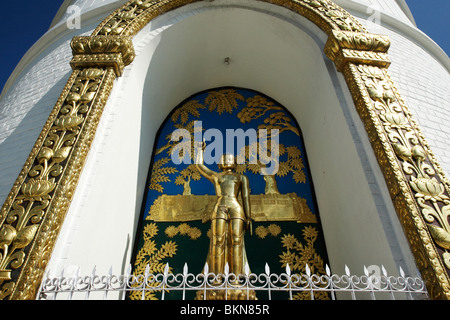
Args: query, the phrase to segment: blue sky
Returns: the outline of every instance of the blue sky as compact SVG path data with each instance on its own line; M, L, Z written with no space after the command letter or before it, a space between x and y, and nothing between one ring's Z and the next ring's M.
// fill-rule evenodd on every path
M27 51L48 29L57 11L63 0L23 0L21 1L2 1L2 7L0 11L0 18L3 26L0 30L0 89L2 89L7 80L22 57ZM427 34L445 50L448 55L450 55L450 36L447 34L450 29L450 0L406 0L415 18L417 24L420 29Z

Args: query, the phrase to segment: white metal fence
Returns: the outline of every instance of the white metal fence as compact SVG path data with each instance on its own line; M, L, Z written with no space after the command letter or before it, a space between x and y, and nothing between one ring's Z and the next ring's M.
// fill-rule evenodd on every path
M41 300L104 299L151 299L166 300L170 299L187 300L193 299L198 292L206 294L208 290L225 291L225 298L227 291L238 290L244 293L245 300L251 292L255 293L259 300L294 299L305 299L358 300L362 299L383 300L394 300L398 299L417 300L429 299L423 281L418 277L407 277L400 267L398 276L389 276L383 266L378 274L369 272L369 268L364 267L364 276L351 275L349 268L345 266L345 275L332 274L326 265L326 274L320 275L311 273L310 268L306 265L304 274L292 273L288 265L285 273L277 274L271 272L267 263L264 273L259 274L249 273L247 265L246 273L238 276L228 272L227 266L224 274L216 275L208 272L207 264L202 274L190 274L186 263L182 273L176 274L169 272L170 268L167 263L163 273L150 274L148 265L145 273L140 275L132 275L130 266L125 275L116 276L110 271L108 275L96 275L95 267L90 276L79 276L77 271L75 276L66 277L63 272L59 277L51 277L45 276L38 294L37 299Z

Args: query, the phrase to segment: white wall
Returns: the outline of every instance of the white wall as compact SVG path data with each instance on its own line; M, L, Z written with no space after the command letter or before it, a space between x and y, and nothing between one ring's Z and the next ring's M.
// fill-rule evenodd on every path
M375 17L378 13L384 18L388 17L400 22L406 24L410 26L415 26L415 22L413 17L405 1L406 0L334 0L335 3L347 10L352 11L358 11L362 13L368 17Z
M83 20L92 18L92 16L98 15L109 10L109 14L124 4L128 2L128 0L65 0L62 4L60 8L55 16L50 28L58 27L58 25L65 24L68 19L71 20L74 14L81 14Z

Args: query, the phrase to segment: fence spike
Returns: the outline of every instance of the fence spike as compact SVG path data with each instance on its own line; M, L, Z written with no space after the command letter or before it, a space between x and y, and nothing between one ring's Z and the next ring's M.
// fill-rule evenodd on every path
M206 276L209 272L209 267L207 262L206 261L204 268L204 273Z
M130 277L132 270L132 266L133 265L129 264L126 270L126 278L128 279Z
M399 268L400 276L404 278L405 278L405 274L401 266Z
M311 272L309 267L307 263L305 266L305 269L306 273L309 277L311 274Z
M188 272L188 267L187 263L185 263L183 269L183 274L186 278L186 276Z
M164 269L164 275L166 278L169 272L169 263L167 263Z
M42 280L41 284L48 279L49 279L49 275L51 274L50 272L50 268L48 269L44 272L43 281Z
M265 271L268 276L270 276L270 268L267 262L265 265Z
M387 276L387 272L384 266L382 265L381 267L383 275L386 276Z
M148 277L150 273L150 265L147 263L145 270L144 276L146 277L144 278L148 278Z
M369 276L369 273L367 267L364 265L363 269L364 273L365 276Z
M225 275L228 275L229 273L229 267L228 262L226 262L224 270Z
M289 266L289 264L287 264L286 267L286 272L289 277L291 274L291 270Z
M78 292L85 292L85 299L89 299L92 292L105 291L104 286L98 287L95 276L91 277L87 276L86 279L91 281L88 286L77 287L77 282L71 278L61 286L62 282L56 273L54 278L49 278L50 288L44 281L38 295L38 299L44 299L48 298L48 293L53 293L55 298L57 293L67 293L69 299ZM145 293L149 290L154 290L162 292L163 298L165 293L171 290L202 290L204 293L210 286L205 282L198 286L178 286L177 282L174 287L172 282L167 278L170 268L168 263L164 267L164 279L162 288L158 283L154 288L152 283L147 283L142 288L142 297L145 298ZM287 289L284 282L280 288L276 279L273 283L271 278L270 269L268 263L265 263L265 272L268 277L261 277L261 287L255 286L255 290L261 289L262 290L268 289L269 300L270 299L272 290L285 290L289 292L291 299L293 290L293 282L290 265L286 263L286 270L287 276L284 272L282 275L290 285ZM378 278L370 278L369 286L365 287L358 287L357 285L361 278L360 276L351 276L349 267L345 264L345 271L347 276L351 277L352 286L351 291L352 297L356 300L356 293L361 292L368 292L372 295L379 290L385 290L379 285ZM412 299L414 294L428 295L423 282L419 279L420 283L416 285L406 288L400 288L394 287L390 289L391 295L397 292L407 292ZM332 296L340 290L348 291L348 288L340 288L331 283ZM73 273L68 274L66 269L59 270L55 270L61 273L61 277L72 277ZM132 288L127 286L127 281L126 282L116 289L125 292ZM325 268L330 282L333 282L331 271L326 263ZM305 264L305 273L310 274L313 269L307 264ZM371 271L371 266L364 266L364 271L368 276ZM405 271L399 266L399 272L401 277L405 278ZM315 290L321 291L323 288L307 288L311 293ZM80 266L76 266L75 272L77 277L81 269ZM184 263L184 273L187 274L188 270L188 264ZM49 269L43 277L51 277ZM146 273L150 272L151 268L148 264L146 267ZM127 272L131 273L132 269L131 265L128 265ZM208 272L209 267L206 262L204 272ZM380 266L382 273L387 274L385 268ZM91 274L96 275L96 267L94 267ZM112 290L117 290L109 286L106 291ZM250 272L248 264L244 268ZM108 273L112 274L112 265ZM262 283L269 280L269 285L267 288L267 283ZM158 277L163 273L158 273ZM174 279L175 282L180 280ZM229 270L229 266L225 269Z
M345 266L345 272L347 276L350 276L350 270L346 264Z
M250 274L250 270L248 262L246 262L244 269L245 274L248 276Z

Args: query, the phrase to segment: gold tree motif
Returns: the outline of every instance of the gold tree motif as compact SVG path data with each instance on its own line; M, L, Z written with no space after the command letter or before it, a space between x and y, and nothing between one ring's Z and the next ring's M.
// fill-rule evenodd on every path
M305 174L303 170L304 166L301 152L296 146L290 146L286 148L288 157L286 161L280 163L280 170L281 168L280 176L286 175L290 172L294 173L293 174L293 178L296 183L306 183L306 178Z
M325 273L324 265L324 261L316 251L313 244L316 242L319 233L315 227L306 226L302 231L303 238L306 242L306 245L302 244L294 235L288 234L283 235L282 240L283 247L285 247L287 251L282 253L280 256L282 265L285 268L288 263L292 271L306 272L305 266L308 264L312 273L316 272Z
M171 181L169 177L166 175L171 174L178 172L177 168L171 167L164 167L170 160L171 159L167 157L157 160L153 166L152 171L149 188L151 190L155 190L162 193L164 189L164 187L160 184L164 182L169 182Z
M268 111L272 111L274 110L279 111L268 115L270 116L264 119L264 124L258 126L258 129L278 129L280 133L284 131L289 130L293 132L298 135L300 135L299 130L295 126L291 124L292 120L288 115L284 112L282 107L275 105L275 103L259 95L257 95L246 99L247 106L242 109L237 115L242 123L248 123L259 118L264 116Z
M238 117L242 123L246 123L259 118L265 115L267 111L274 110L283 110L283 108L279 106L276 106L273 102L268 100L262 96L257 95L253 97L247 98L246 103L247 101L247 106L242 109L238 114Z
M174 125L176 129L184 129L188 131L190 135L190 139L182 142L187 143L191 142L191 146L186 148L184 144L178 141L172 140L172 134L167 135L166 138L167 142L165 146L159 148L155 151L155 155L159 154L166 150L168 155L171 155L177 148L181 149L180 152L180 158L184 157L182 150L191 150L189 155L191 159L193 159L194 153L194 133L204 130L201 126L195 126L196 119L185 125L177 124Z
M198 109L203 109L207 108L204 105L200 104L198 100L190 100L180 107L175 110L171 117L171 119L175 124L180 118L180 122L182 125L186 124L189 118L189 114L190 114L195 117L198 118L200 117L200 113Z
M293 234L284 234L281 239L283 246L287 250L278 256L281 258L282 268L287 266L289 264L290 270L302 273L306 273L306 264L309 266L311 273L322 274L326 274L324 262L320 255L316 251L313 244L316 242L319 233L315 227L306 226L303 230L303 238L306 242L306 245L302 244ZM310 299L310 292L300 292L293 296L293 300L305 300ZM314 298L318 300L328 299L328 295L324 292L314 292Z
M244 147L240 152L240 156L245 158L246 161L237 165L236 171L242 174L248 170L255 174L260 173L262 168L266 168L268 161L278 161L278 170L275 176L284 177L293 172L293 178L296 183L306 183L306 176L303 170L305 168L302 157L301 151L295 146L286 147L280 143L278 147L279 157L272 157L271 152L270 143L276 143L274 142L270 142L266 145L258 145L257 143L253 143ZM279 158L287 153L287 159L284 161L280 161ZM255 158L258 151L259 159Z
M191 164L186 168L180 171L180 173L175 180L175 184L178 185L183 185L184 187L183 195L189 195L191 194L190 183L191 180L198 181L202 178L198 170L194 164Z
M149 269L148 271L150 274L163 273L167 262L162 260L175 256L178 245L172 241L167 241L158 248L157 245L153 239L158 233L158 228L155 223L151 223L144 226L143 235L144 244L137 254L135 264L134 275L144 275L148 265ZM132 300L141 300L142 295L142 291L131 291L129 298ZM145 292L145 300L157 300L154 291L149 290ZM168 272L171 272L171 267Z
M225 90L214 91L209 93L204 102L209 106L208 110L211 111L216 110L220 115L224 112L232 113L234 109L238 108L238 100L244 101L244 97L233 89L223 89Z
M254 173L259 173L261 169L266 167L265 163L272 161L278 161L278 167L277 176L283 177L292 172L295 183L302 183L306 182L306 177L303 171L304 166L300 150L294 146L285 147L282 143L278 145L278 156L282 156L287 152L287 161L279 161L279 157L275 157L271 154L272 150L271 146L274 141L272 141L272 135L274 132L270 129L277 129L279 134L287 130L293 132L300 137L299 129L296 126L291 124L292 120L284 111L282 107L278 106L273 102L260 95L257 95L246 99L247 105L238 113L238 117L242 123L250 122L266 115L267 111L276 110L277 112L271 114L263 120L264 124L259 125L257 129L267 129L265 137L264 131L258 130L259 139L267 139L267 144L261 144L257 145L254 143L241 150L240 156L249 159L243 164L239 164L237 170L242 173L248 170ZM259 159L255 158L258 153Z
M264 119L264 124L258 126L258 129L265 129L269 130L274 129L278 129L280 134L281 133L288 130L291 131L297 135L300 136L300 132L299 132L298 128L291 124L292 120L291 118L287 116L285 112L275 112L277 113L272 113L268 118Z

